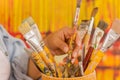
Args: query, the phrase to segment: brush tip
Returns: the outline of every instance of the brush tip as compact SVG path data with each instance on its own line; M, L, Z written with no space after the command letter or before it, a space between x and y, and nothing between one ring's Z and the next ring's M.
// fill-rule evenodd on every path
M98 27L104 31L106 30L104 29L106 29L108 25L105 21L101 20L100 20L97 27Z
M88 22L90 20L84 19L86 20L81 20L81 22Z
M77 7L80 7L81 3L82 0L77 0Z
M92 12L91 16L94 17L96 16L94 15L96 15L98 11L98 7L95 7L92 11Z
M120 34L120 20L119 19L115 19L112 24L112 28L116 33Z
M31 16L29 17L22 21L24 22L21 23L27 22L28 22L28 23L30 26L34 24L35 23L32 17Z
M19 27L20 34L21 32L23 35L30 31L31 29L31 28L27 22L22 23Z

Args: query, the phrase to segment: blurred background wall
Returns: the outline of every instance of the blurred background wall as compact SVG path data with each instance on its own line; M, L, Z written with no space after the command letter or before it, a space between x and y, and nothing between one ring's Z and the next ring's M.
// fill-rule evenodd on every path
M28 16L32 16L35 21L38 25L40 30L43 34L45 34L49 32L53 32L65 26L67 26L71 27L72 25L73 20L75 12L76 2L76 0L0 0L0 24L1 24L7 29L9 33L16 37L21 38L21 34L18 31L18 27L22 21L24 19L28 17ZM120 20L120 5L119 7L120 0L82 0L79 24L82 19L90 19L90 15L93 8L95 7L99 7L99 10L97 15L95 18L95 26L96 26L99 20L102 19L108 23L109 25L110 26L112 22L115 18L119 18ZM96 70L97 72L97 80L120 80L120 40L118 40L107 52L105 56L99 65Z

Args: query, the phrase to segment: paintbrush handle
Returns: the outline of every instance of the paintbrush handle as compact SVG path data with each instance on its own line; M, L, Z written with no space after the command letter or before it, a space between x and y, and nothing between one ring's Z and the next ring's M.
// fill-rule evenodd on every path
M96 55L96 53L99 51L96 49L94 49L91 56L90 61L93 60Z
M95 69L101 60L103 58L104 54L102 51L98 51L94 57L90 62L88 65L88 66L85 71L85 75L92 73Z
M55 62L54 58L50 51L47 47L48 46L44 46L43 48L47 55L50 60L51 58L52 62L56 63Z
M90 47L88 51L84 60L83 61L83 65L84 71L85 71L88 65L90 58L92 54L92 51L95 49L91 47Z
M83 39L83 43L85 46L85 56L86 54L87 53L89 44L90 36L89 34L86 34L84 40Z
M41 51L40 53L39 51L39 54L46 64L52 73L55 78L56 76L56 70L55 65L46 55L45 51Z
M49 76L53 75L51 73L51 72L46 65L42 59L39 54L34 52L34 53L31 54L31 57L32 59L41 71L45 74Z
M55 64L57 72L58 75L57 75L60 79L62 77L62 73L58 65L55 61L53 56L50 52L50 50L46 47L48 46L44 46L43 48L47 55L50 60Z
M62 78L63 74L58 64L56 62L55 66L56 65L57 74L59 75L56 75L60 78Z

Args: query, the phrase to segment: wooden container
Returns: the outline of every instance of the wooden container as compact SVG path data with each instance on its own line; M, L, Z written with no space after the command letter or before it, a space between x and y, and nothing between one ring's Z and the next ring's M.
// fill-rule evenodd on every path
M96 72L95 71L92 73L81 77L69 78L59 78L48 76L47 76L44 74L42 74L42 78L41 76L42 80L96 80Z

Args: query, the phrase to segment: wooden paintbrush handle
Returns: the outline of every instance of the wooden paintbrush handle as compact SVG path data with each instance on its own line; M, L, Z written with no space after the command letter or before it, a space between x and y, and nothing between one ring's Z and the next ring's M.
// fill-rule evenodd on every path
M49 76L51 75L51 73L48 68L45 64L44 62L38 53L32 53L32 55L31 56L35 63L41 71L45 74Z
M88 65L88 66L85 71L85 75L92 73L95 69L103 57L104 55L104 53L100 51L99 50L96 54L96 56L92 59Z
M44 46L43 48L45 51L49 59L53 60L51 61L55 63L54 57L53 56L50 51L47 47L48 46Z
M87 53L89 44L90 36L89 34L86 34L84 39L83 42L85 46L85 56L86 54Z
M90 58L92 54L92 51L95 49L91 47L90 47L88 51L84 60L83 61L83 65L84 71L85 71L88 65Z
M56 76L56 70L55 65L46 55L45 51L41 51L40 53L39 51L39 54L46 64L52 73L55 78Z
M53 56L50 52L50 50L46 47L48 46L44 46L44 49L49 59L55 64L57 73L59 75L57 75L60 79L62 77L62 73L58 65L55 61Z

